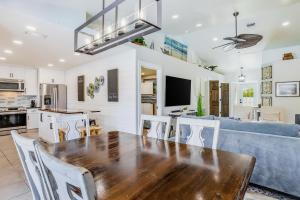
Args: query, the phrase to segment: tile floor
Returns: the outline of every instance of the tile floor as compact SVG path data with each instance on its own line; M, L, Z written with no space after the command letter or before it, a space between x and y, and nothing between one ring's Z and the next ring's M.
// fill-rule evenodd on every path
M26 181L26 178L15 147L11 136L0 136L0 200L32 200L30 189ZM31 137L36 137L36 133L32 132L24 134Z
M32 197L29 186L28 186L25 175L23 171L22 166L19 160L18 155L16 150L11 136L0 136L0 200L32 200ZM246 196L245 196L244 200L278 200L277 198L273 198L252 192L247 192ZM37 135L36 130L28 133L22 134L36 139Z

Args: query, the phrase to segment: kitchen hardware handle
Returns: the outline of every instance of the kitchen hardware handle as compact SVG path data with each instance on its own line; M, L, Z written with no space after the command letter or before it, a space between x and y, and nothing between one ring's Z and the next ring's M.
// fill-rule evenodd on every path
M43 122L43 113L40 113L40 122Z
M50 128L52 131L53 127L53 123L50 123Z

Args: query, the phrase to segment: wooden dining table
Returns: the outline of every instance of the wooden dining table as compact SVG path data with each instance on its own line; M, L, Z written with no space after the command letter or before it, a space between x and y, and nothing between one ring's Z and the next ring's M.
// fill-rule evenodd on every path
M121 132L111 132L96 136L92 136L80 139L54 144L46 145L47 151L56 157L68 163L86 168L92 173L97 189L97 199L108 199L112 200L133 199L162 200L167 199L174 200L181 199L187 200L191 199L204 200L243 200L255 163L255 158L247 155L244 155L183 144L162 140Z

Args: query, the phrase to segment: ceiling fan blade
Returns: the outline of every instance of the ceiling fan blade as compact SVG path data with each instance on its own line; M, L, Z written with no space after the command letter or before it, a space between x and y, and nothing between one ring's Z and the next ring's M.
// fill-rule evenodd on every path
M245 40L245 42L257 43L263 39L263 36L256 34L241 34L237 37L240 39Z
M212 48L215 49L223 47L230 45L235 44L235 42L232 42L224 44L214 47Z
M233 50L236 46L238 44L231 44L233 45L226 46L222 49L226 52Z
M234 37L225 37L224 40L229 40L237 42L245 42L246 40L242 38Z

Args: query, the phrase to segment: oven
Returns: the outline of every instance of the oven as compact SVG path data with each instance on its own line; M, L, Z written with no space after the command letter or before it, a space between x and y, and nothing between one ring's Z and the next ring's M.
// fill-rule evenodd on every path
M26 111L9 111L5 112L0 112L0 135L4 135L9 134L11 130L17 130L21 132L26 131L26 126L27 122Z
M25 85L24 80L8 79L0 79L0 91L17 92L24 92L25 90Z

